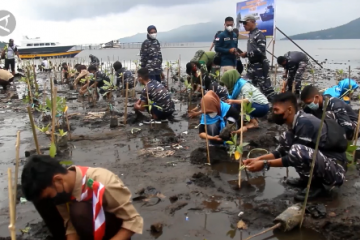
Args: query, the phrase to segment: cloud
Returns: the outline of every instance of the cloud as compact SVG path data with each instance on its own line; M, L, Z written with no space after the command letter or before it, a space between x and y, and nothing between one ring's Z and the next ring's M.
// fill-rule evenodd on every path
M0 8L8 10L14 14L17 20L16 30L8 37L0 37L0 41L7 41L12 37L19 44L22 36L38 37L67 44L92 43L101 43L142 32L146 32L147 26L152 24L156 26L159 32L166 31L185 25L211 21L222 23L227 16L235 17L236 3L232 0L202 0L196 1L185 0L181 1L145 0L133 0L129 1L121 0L116 1L108 0L101 1L95 0L65 0L59 1L37 0L27 1L21 0L3 1ZM341 25L359 17L360 0L346 0L346 7L340 2L336 0L277 0L276 5L276 22L278 27L289 35L310 31L324 29Z

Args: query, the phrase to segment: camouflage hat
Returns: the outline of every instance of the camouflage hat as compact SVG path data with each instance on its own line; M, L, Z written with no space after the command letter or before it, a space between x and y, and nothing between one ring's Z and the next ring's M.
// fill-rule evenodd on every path
M238 22L243 22L252 21L256 22L256 18L252 15L248 15L246 16L242 19Z

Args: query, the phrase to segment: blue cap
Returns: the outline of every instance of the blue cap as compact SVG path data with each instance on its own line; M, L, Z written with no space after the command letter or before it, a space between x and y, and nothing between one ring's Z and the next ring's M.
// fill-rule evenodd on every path
M147 30L148 34L152 29L155 29L157 31L156 27L154 25L150 25L151 26L148 26Z

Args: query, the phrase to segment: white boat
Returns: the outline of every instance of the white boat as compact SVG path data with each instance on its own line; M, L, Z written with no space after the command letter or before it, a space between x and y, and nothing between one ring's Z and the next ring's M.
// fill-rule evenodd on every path
M35 59L47 57L74 57L83 50L77 50L75 45L62 45L58 42L50 41L42 41L39 37L35 38L31 38L24 36L18 49L21 59Z

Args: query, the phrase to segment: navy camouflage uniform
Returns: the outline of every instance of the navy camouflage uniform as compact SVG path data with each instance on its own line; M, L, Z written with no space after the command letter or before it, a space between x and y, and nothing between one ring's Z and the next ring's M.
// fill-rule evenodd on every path
M328 105L326 110L326 114L327 118L335 120L345 131L347 140L352 140L356 129L357 127L358 116L351 107L351 106L347 104L343 101L339 99L334 97L330 97ZM308 113L312 114L320 119L321 119L322 113L322 109L320 108L317 110L311 110L310 108L306 107L305 106L304 110L307 114ZM323 106L325 105L325 101L324 99Z
M128 82L128 88L130 89L134 87L134 79L135 79L131 71L126 70L125 68L122 68L116 71L116 79L117 79L116 83L119 88L120 86L120 89L126 89L126 85ZM122 77L124 74L124 83L122 84L123 79Z
M91 61L90 64L91 65L93 65L99 67L100 63L100 61L96 56L92 55L89 56Z
M294 81L295 79L295 87L296 93L299 93L301 89L301 82L303 78L303 74L304 74L308 66L309 62L308 58L305 53L294 51L289 51L288 53L283 56L287 59L287 63L284 67L288 72L288 76L287 81L288 91L292 91L293 80Z
M109 77L104 73L100 71L97 71L94 75L94 80L90 81L90 86L95 82L99 83L97 84L97 88L98 88L100 93L103 94L107 91L101 88L105 85L105 82L103 81L106 81L110 83L111 81Z
M284 168L285 167L293 166L301 178L308 178L310 173L311 165L318 131L321 121L313 115L304 113L303 111L299 111L295 116L295 117L292 129L282 134L280 138L279 145L273 153L276 159L281 157ZM345 178L346 166L346 162L347 162L345 153L333 152L322 150L321 149L325 147L327 135L327 127L323 127L319 144L319 150L316 157L314 172L314 180L328 186L338 186L342 185ZM343 141L346 141L345 136Z
M162 66L163 59L162 56L160 44L158 40L156 39L151 39L148 35L147 38L142 44L140 52L141 59L140 62L141 67L146 68L148 69L150 77L150 79L154 79L158 81L159 82L161 82Z
M159 120L168 119L166 118L170 117L175 110L175 105L171 98L170 92L166 89L164 85L153 79L151 79L142 91L140 99L144 102L148 103L148 100L147 93L151 102L153 102L153 106L151 109L151 113L157 115ZM147 87L148 91L145 91ZM156 106L160 107L161 108L157 108Z
M257 28L253 29L255 30L250 31L247 46L247 56L249 60L249 63L246 76L244 78L251 81L254 86L259 87L262 93L271 101L275 93L273 87L271 86L271 82L269 74L269 61L266 56L266 39L262 32Z

